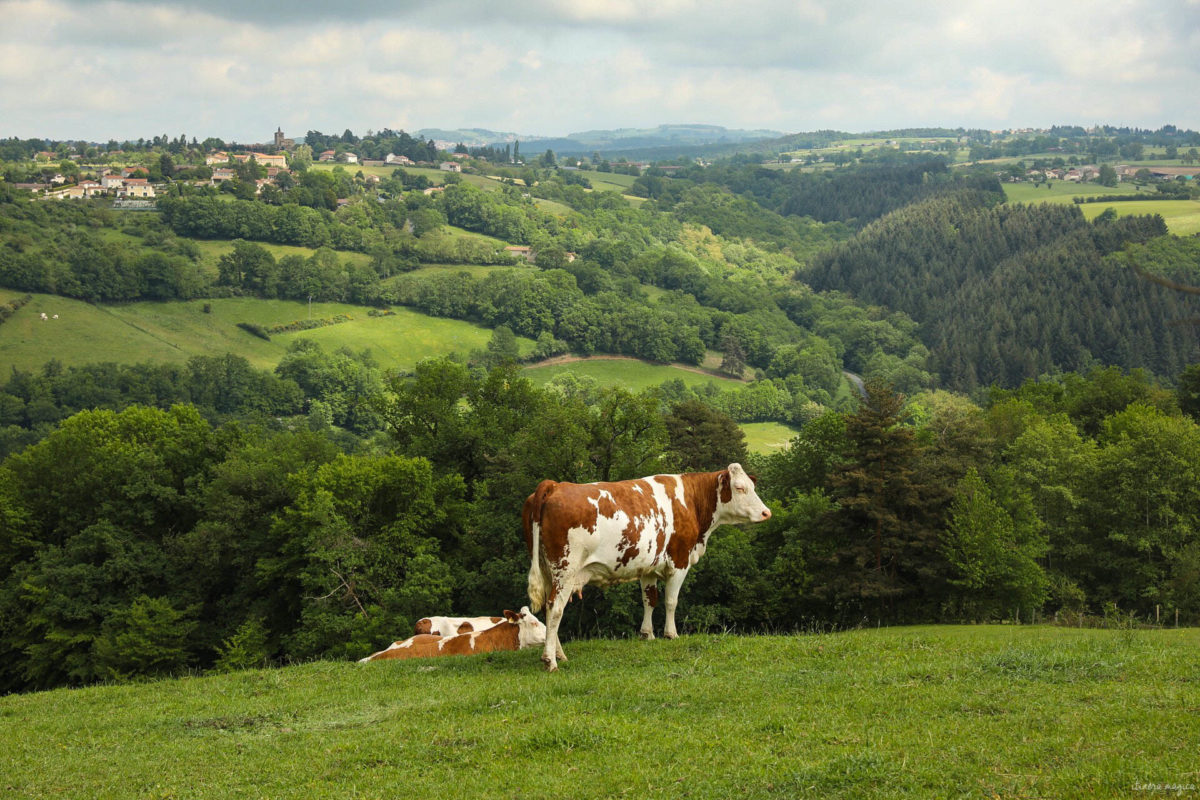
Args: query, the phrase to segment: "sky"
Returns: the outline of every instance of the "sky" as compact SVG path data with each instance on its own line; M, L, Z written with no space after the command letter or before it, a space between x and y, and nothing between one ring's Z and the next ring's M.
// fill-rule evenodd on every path
M308 130L328 132L468 127L551 137L587 130L693 123L793 132L832 129L854 132L932 126L1002 129L1060 124L1200 128L1200 0L955 0L737 0L512 0L505 2L362 0L341 6L322 0L264 3L251 0L0 0L0 137L106 140L166 135L267 142L278 127L298 139Z

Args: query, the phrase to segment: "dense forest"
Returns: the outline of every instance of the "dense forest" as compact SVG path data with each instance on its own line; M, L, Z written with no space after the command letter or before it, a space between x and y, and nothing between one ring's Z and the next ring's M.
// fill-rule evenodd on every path
M983 195L964 193L915 203L877 220L852 239L817 256L801 276L816 289L840 289L862 300L905 312L921 325L921 338L931 353L930 369L939 374L944 385L966 391L993 384L1010 387L1043 374L1086 369L1097 364L1147 368L1160 375L1174 376L1200 356L1196 327L1176 324L1188 316L1186 296L1142 279L1128 265L1130 256L1167 233L1159 218L1102 216L1089 225L1075 206L993 204ZM1155 261L1154 270L1178 277L1189 269L1189 253L1180 250Z
M115 211L97 202L38 202L0 182L0 287L104 303L234 297L331 300L379 308L397 305L493 328L487 349L385 372L367 352L329 351L300 338L271 371L219 352L174 365L102 363L5 370L0 385L0 692L172 673L361 656L409 629L414 618L436 611L488 612L522 603L528 559L519 537L519 507L540 479L592 481L747 463L775 515L764 525L721 530L685 585L679 613L685 630L789 630L828 625L1129 615L1200 623L1200 365L1186 296L1141 274L1195 283L1198 241L1169 236L1158 217L1084 218L1076 205L1008 205L994 174L951 169L943 159L897 154L830 171L768 170L742 159L645 171L623 197L552 163L497 171L497 181L448 175L435 192L427 175L398 169L374 182L344 169L307 169L257 194L250 174L219 188L172 183L153 214ZM693 365L717 354L734 388L669 383L637 393L566 373L539 387L520 372L515 334L535 339L534 355L614 353ZM564 627L572 636L629 634L642 614L637 592L618 587L570 604ZM737 422L769 420L797 426L790 447L768 455L749 453ZM321 144L369 152L350 132ZM388 148L431 145L385 130ZM843 369L867 378L861 398L848 389ZM531 247L534 264L509 253L507 244ZM15 299L0 318L26 313ZM275 244L309 248L278 256Z

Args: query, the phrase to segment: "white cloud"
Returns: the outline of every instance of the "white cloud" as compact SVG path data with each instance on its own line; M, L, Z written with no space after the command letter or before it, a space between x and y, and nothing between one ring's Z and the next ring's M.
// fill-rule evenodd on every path
M1013 126L1103 122L1148 126L1170 123L1200 129L1195 87L1200 84L1199 0L1142 0L1102 5L1085 0L933 3L896 3L891 0L744 0L736 6L707 0L527 0L513 4L425 3L366 0L350 19L327 4L298 0L280 11L232 0L211 0L202 6L181 0L0 0L0 135L131 139L163 132L260 141L281 124L286 131L470 126L553 135L571 131L687 121L796 131L823 128L858 130L914 125Z

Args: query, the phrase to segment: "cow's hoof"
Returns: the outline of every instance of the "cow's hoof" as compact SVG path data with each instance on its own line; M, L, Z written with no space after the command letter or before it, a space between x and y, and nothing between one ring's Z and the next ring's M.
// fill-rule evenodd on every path
M678 638L678 634L673 632L664 632L663 636L667 639L672 640Z
M543 658L542 661L544 667L547 672L557 671L557 665L554 661L549 659Z
M642 640L650 641L655 639L655 634L651 631L640 631L639 635Z

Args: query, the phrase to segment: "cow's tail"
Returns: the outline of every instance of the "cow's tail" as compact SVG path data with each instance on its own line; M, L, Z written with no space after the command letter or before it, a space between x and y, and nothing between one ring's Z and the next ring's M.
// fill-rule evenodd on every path
M527 498L523 511L523 521L526 543L531 555L531 565L528 578L528 594L530 602L530 609L535 613L541 610L547 599L550 590L548 574L542 563L543 559L541 544L542 514L546 499L552 492L556 485L554 481L544 480L538 486L534 493Z

